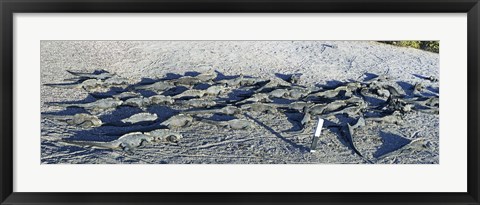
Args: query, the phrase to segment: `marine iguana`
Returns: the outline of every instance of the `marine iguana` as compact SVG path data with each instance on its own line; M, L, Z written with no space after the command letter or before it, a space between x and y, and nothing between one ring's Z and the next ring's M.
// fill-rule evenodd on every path
M113 87L126 88L128 85L128 79L124 78L116 77L112 77L114 78L109 78L105 80L93 79L82 80L78 80L77 82L72 83L50 84L44 84L47 86L60 88L71 89L69 88L78 89L83 89L88 92L90 93L106 91L111 88Z
M162 105L167 104L169 105L174 104L175 100L170 96L158 95L154 95L149 97L148 96L149 104L152 105Z
M158 118L157 114L153 113L143 112L142 113L138 113L131 116L127 118L121 120L121 122L131 124L135 124L143 122L152 122L158 119Z
M212 96L216 96L226 91L228 89L223 85L213 85L204 90L194 89L187 90L181 93L174 96L173 97L174 99L178 99L184 97L197 97Z
M103 99L100 99L96 101L88 103L80 104L81 103L71 104L51 103L48 104L63 107L78 107L83 108L90 111L104 111L108 110L113 109L123 104L123 101L117 99L111 98L107 98Z
M159 81L152 84L136 86L137 87L133 87L134 90L149 90L154 91L158 93L159 92L165 91L175 87L177 86L171 84L171 83L164 81Z
M236 119L225 121L219 121L211 120L200 118L198 118L198 121L211 124L218 126L223 127L230 129L238 130L245 129L254 128L255 126L254 122L251 121L246 119Z
M140 125L144 126L153 124L157 121L158 117L155 113L141 112L143 113L138 113L126 118L122 119L119 121L104 123L103 126L126 127L129 127L133 125Z
M344 114L348 116L349 117L358 117L360 114L361 116L363 111L368 107L366 103L362 103L357 105L352 106L348 106L340 110L332 112L323 115L321 115L325 117L334 116L340 114Z
M359 97L353 96L347 99L343 100L340 101L343 101L348 104L360 105L361 104L366 104L365 100Z
M236 105L245 103L260 102L272 102L272 100L270 100L269 95L264 93L257 93L248 98L234 103Z
M218 109L213 109L199 110L185 111L181 113L188 114L204 114L217 113L227 115L235 115L240 114L241 110L238 107L229 105Z
M306 124L312 121L312 116L315 116L325 114L329 112L337 110L348 105L344 102L346 101L334 101L334 102L326 104L315 105L311 107L305 107L303 111L304 115L303 119L301 121L302 126L305 127Z
M339 95L341 90L337 90L333 89L334 90L329 90L314 92L309 94L304 98L312 97L316 97L329 98L333 98Z
M256 103L246 104L240 106L240 109L250 111L248 112L261 113L277 113L277 108L275 104L264 103L254 102Z
M413 110L418 110L416 111L432 114L438 114L438 97L418 97L406 99L398 98L391 96L387 99L387 100L385 104L377 107L377 109L381 109L385 110L396 111L403 113L407 113L412 111Z
M283 98L289 99L293 99L297 100L303 98L309 94L310 92L311 94L311 89L307 88L297 87L292 87L294 88L290 88L288 92L286 97Z
M102 82L100 80L94 79L89 79L83 81L72 83L51 83L43 84L46 86L58 88L71 89L83 89L87 91L93 90L100 86L101 86Z
M401 113L398 111L394 111L393 114L384 116L382 117L378 117L366 118L367 121L371 121L383 123L395 124L399 124L403 123L403 119Z
M101 82L101 86L107 88L113 87L117 87L126 88L130 82L129 79L121 77L116 76L109 78L102 81Z
M176 142L183 137L181 134L169 131L170 130L161 129L160 130L156 130L149 132L135 132L126 134L115 140L106 142L96 141L86 141L66 140L62 140L62 142L74 145L85 146L90 146L102 149L110 149L115 150L120 149L127 152L131 153L134 149L138 147L143 146L148 143L157 142Z
M230 88L228 88L223 85L213 85L209 87L205 90L205 94L209 96L218 96L218 95L223 93L227 91Z
M273 90L271 92L267 93L269 97L278 98L288 97L287 96L289 91L286 89L277 89Z
M411 112L414 107L415 107L414 104L409 103L406 101L400 98L394 98L390 97L387 101L388 103L388 107L395 111L399 111L402 113L404 113Z
M122 100L126 100L126 99L139 97L141 96L140 93L128 91L129 92L123 92L118 94L112 95L113 98Z
M200 74L196 76L193 76L203 82L209 82L213 81L216 77L217 79L218 73L214 71L207 71L209 72L205 72Z
M60 121L65 122L69 125L79 126L83 128L87 128L96 127L102 126L102 122L97 116L89 114L83 113L78 113L72 116L48 115L42 115L42 117L49 119L57 120Z
M354 144L354 130L362 126L365 126L365 119L362 117L360 117L354 125L350 125L348 122L346 125L346 130L345 128L343 132L344 132L345 139L349 146L355 153L356 154L369 163L373 163L372 162L362 155L358 150Z
M83 141L65 140L61 140L64 142L70 144L84 146L91 146L96 148L105 149L122 149L123 151L130 152L137 147L139 147L146 144L147 143L153 142L155 138L151 136L146 135L140 132L133 132L135 133L130 133L123 135L119 138L115 140L107 142L93 141Z
M177 132L171 131L168 129L158 129L148 132L144 132L144 134L155 137L156 141L163 142L167 142L178 143L179 140L183 138L183 135Z
M124 101L123 104L123 105L128 106L143 108L145 108L150 105L151 102L149 98L146 98L142 96L140 97L134 98L130 98Z
M310 107L314 105L313 103L309 102L298 101L294 101L289 104L274 104L278 109L282 109L287 111L292 110L295 112L303 111L305 107Z
M189 100L183 101L179 101L179 104L185 106L196 108L207 108L212 107L218 104L216 102L212 100L202 99L191 99Z
M200 98L207 95L205 90L189 89L191 90L187 90L179 94L175 95L171 98L176 99L187 97L192 98Z
M195 77L189 76L184 76L182 77L177 79L173 79L168 81L169 82L176 86L185 86L191 88L194 86L203 82L201 79Z
M194 119L190 115L182 114L177 114L179 115L175 115L166 120L159 124L165 126L171 129L174 128L184 127L189 126L192 124Z
M91 73L86 73L73 71L67 70L67 72L77 77L77 79L91 79L104 80L115 76L115 74L110 73L104 70L96 70L95 72Z
M334 111L347 106L348 104L348 102L344 100L340 100L338 101L334 101L330 103L322 104L318 104L308 108L307 111L308 112L313 115L319 115Z
M284 88L291 87L291 84L281 79L274 79L276 80L271 80L267 81L264 85L262 85L258 88L256 89L255 93L261 93L273 91L273 90L278 89Z
M258 78L249 78L245 77L242 75L240 75L240 77L232 79L218 81L218 84L222 84L231 87L236 87L247 86L251 86L256 85L262 82L265 82L265 80Z
M307 95L305 96L308 97L315 97L330 98L334 98L338 96L342 91L344 92L351 96L353 92L362 87L362 85L358 82L349 82L345 84L331 89L314 91Z
M212 81L216 78L218 74L217 73L212 71L213 72L208 72L202 73L196 76L184 76L177 79L173 79L168 81L177 86L185 86L191 88L196 85L202 83L207 83Z

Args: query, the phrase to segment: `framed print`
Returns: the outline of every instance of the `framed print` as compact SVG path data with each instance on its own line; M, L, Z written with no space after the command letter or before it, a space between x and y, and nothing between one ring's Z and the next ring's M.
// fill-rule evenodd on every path
M1 1L2 14L1 165L1 204L102 203L148 203L171 204L220 203L266 204L270 203L301 204L324 203L430 203L478 204L478 129L478 1L423 1L401 2L342 1L338 2L314 1L228 1L161 1Z

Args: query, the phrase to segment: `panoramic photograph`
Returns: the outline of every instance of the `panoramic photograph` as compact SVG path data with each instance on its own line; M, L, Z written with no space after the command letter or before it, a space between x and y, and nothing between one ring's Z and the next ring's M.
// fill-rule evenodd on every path
M61 41L49 40L40 42L41 68L41 164L439 164L439 45L439 41L140 41Z

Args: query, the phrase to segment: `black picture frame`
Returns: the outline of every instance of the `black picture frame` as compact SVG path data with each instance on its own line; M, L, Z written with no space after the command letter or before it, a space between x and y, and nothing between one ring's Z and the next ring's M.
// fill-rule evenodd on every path
M479 128L478 124L479 112L479 58L479 20L480 6L477 0L341 0L334 1L326 0L234 0L227 1L213 0L103 0L0 0L1 20L1 53L0 57L1 67L0 111L1 115L0 132L0 194L1 204L141 204L282 204L318 204L322 203L351 204L361 203L366 204L376 203L381 204L391 203L408 204L480 204L479 195ZM34 12L47 13L72 13L161 12L175 13L198 12L237 12L296 13L317 12L340 13L346 12L361 13L414 13L418 12L433 13L467 13L468 33L468 157L468 188L466 193L19 193L13 192L13 109L14 105L13 96L13 13L32 13Z

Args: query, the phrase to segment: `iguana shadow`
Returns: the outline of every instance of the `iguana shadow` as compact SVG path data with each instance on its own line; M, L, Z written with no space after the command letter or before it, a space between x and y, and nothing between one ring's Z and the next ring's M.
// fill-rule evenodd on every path
M336 115L336 116L340 123L336 123L329 120L325 120L324 123L324 127L325 127L335 134L339 142L350 150L355 154L362 158L368 162L371 163L368 159L364 158L363 154L359 151L355 145L355 141L354 137L355 133L351 133L349 132L347 124L351 124L355 123L358 119L356 119L344 116L340 114L341 115Z
M228 80L240 77L240 75L235 75L229 76L225 75L217 70L214 71L217 73L217 77L213 80L215 81L226 80Z
M365 73L364 72L365 79L364 77L363 81L368 81L373 79L379 77L379 75L372 73L367 73L369 72Z
M411 140L405 138L396 134L380 131L380 136L382 139L382 144L373 155L373 157L378 158L395 151L410 143Z
M287 111L283 112L286 117L288 122L292 125L292 127L286 130L281 131L283 132L296 132L301 131L305 128L301 125L301 121L304 115L302 113L298 112L290 112Z
M401 87L406 95L406 97L413 97L413 91L414 85L411 84L403 81L397 81L396 83Z
M252 120L262 127L264 128L273 134L277 137L291 146L297 149L299 149L300 152L304 153L309 152L309 148L305 146L298 144L289 139L286 138L276 131L274 130L270 127L266 125L262 122L255 118L247 114L244 114L244 116Z

